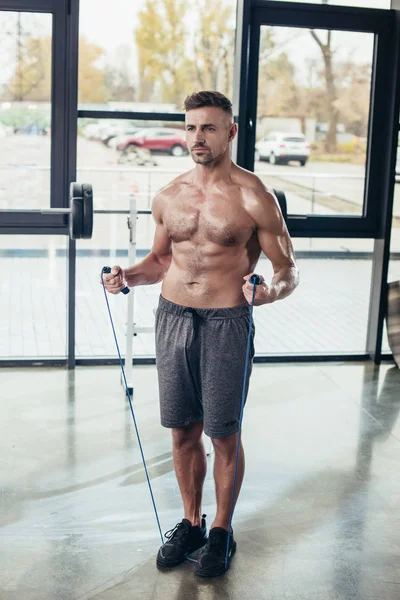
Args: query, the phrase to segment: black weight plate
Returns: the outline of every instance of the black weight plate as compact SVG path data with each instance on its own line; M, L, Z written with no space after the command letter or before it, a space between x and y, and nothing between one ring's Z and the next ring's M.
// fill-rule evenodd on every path
M277 199L280 206L283 217L286 223L287 219L287 202L285 194L283 190L277 189L273 189L273 191Z
M82 184L75 183L71 183L70 190L70 206L71 210L70 221L70 237L73 239L81 239L83 235L83 221L84 217L83 202L83 193Z
M82 184L83 192L83 228L82 239L89 239L92 237L93 227L93 192L91 184Z

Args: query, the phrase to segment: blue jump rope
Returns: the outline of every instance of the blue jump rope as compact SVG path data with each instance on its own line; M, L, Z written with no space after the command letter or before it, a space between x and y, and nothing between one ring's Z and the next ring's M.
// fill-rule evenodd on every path
M231 533L231 527L233 516L235 491L236 487L239 455L241 440L242 425L246 395L246 388L250 354L251 338L253 319L253 312L256 286L262 283L262 278L254 273L250 279L250 283L253 284L252 302L249 308L250 317L247 344L244 374L243 382L241 407L239 423L238 442L236 452L233 489L232 494L227 544L225 562L225 567L227 567L229 555L229 549ZM101 277L104 294L117 350L124 382L136 433L142 460L146 476L157 524L161 539L162 544L164 544L164 539L161 527L150 479L135 415L132 404L131 397L126 379L124 367L116 334L106 290L104 284L103 275L111 273L111 268L106 266L102 270ZM131 291L127 286L120 291L126 295ZM197 562L196 560L185 557L192 562Z

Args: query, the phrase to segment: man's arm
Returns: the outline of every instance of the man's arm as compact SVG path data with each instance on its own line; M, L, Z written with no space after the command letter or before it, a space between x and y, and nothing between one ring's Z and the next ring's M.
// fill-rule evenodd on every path
M251 200L249 212L255 222L258 240L262 250L272 263L274 274L270 286L264 283L256 288L255 305L269 303L285 298L291 294L299 283L299 273L291 240L277 200L274 195L267 191L260 181ZM248 282L250 275L245 278L246 282L243 290L247 299L251 301L253 286Z
M169 268L172 259L171 246L171 241L164 226L163 219L163 206L164 204L162 191L154 199L152 205L152 211L153 217L156 223L156 228L151 252L143 260L131 267L124 270L125 278L129 286L148 285L157 283L163 280L165 275Z

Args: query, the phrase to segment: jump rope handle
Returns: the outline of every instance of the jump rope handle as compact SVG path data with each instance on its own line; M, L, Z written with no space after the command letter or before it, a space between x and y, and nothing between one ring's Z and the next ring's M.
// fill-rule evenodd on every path
M260 285L262 282L262 280L260 276L256 274L253 274L250 279L250 283L254 285Z
M104 266L102 270L103 273L107 273L107 274L111 273L111 268L108 266ZM122 293L126 295L127 294L130 292L130 288L127 286L121 290Z

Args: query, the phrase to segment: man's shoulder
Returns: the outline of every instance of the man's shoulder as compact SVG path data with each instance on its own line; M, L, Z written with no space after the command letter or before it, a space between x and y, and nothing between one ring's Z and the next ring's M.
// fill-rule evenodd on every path
M165 208L169 201L176 199L177 195L185 186L189 185L189 177L190 171L179 175L158 191L155 195L152 202L152 212L155 218L161 220Z
M243 206L249 215L254 221L258 227L265 227L275 223L281 222L281 213L278 201L272 189L268 189L262 180L255 174L240 167L238 167L236 184L240 187Z
M162 199L167 199L172 196L175 196L177 192L181 190L185 186L189 185L189 179L190 171L184 173L179 175L173 179L167 184L157 192L156 197Z
M235 174L236 183L241 189L245 197L250 197L254 199L264 200L273 199L273 190L270 190L258 176L254 173L236 165L235 164L236 169Z

